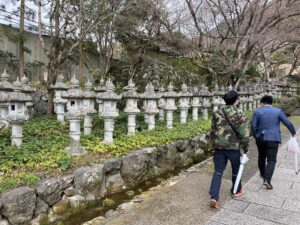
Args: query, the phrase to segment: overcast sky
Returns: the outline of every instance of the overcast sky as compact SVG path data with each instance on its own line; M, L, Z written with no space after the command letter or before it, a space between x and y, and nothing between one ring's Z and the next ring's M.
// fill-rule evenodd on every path
M0 22L1 24L5 24L16 28L19 28L19 9L20 1L18 0L0 0ZM25 0L25 10L27 14L25 17L25 30L28 31L32 32L37 33L38 25L38 6L31 1L27 0L26 2ZM45 19L43 20L45 25L47 20Z

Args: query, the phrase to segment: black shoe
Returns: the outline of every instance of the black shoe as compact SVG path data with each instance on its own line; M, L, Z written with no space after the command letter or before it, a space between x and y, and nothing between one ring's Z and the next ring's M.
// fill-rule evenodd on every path
M263 184L266 188L267 189L273 189L273 187L270 181L271 180L265 180Z

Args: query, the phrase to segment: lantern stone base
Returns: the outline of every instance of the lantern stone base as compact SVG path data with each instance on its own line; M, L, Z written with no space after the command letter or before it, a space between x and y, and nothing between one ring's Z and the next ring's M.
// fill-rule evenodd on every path
M56 107L57 121L61 123L61 124L65 124L65 109L64 111L65 106L64 103L58 103L57 102Z
M164 121L164 109L159 109L159 121Z
M202 117L204 120L208 120L208 109L206 108L202 108Z
M172 129L173 127L173 111L171 111L167 110L166 118L167 126L168 129Z
M65 148L65 151L69 153L73 156L77 156L79 155L86 154L87 152L84 147L80 146L69 146Z
M193 121L198 121L198 107L193 107L192 110L192 117Z
M104 118L104 136L103 143L113 143L113 136L114 126L114 122L115 122L113 118Z
M11 121L12 129L11 144L16 146L18 147L22 145L22 139L23 137L22 132L23 132L22 123L24 122L20 121Z
M187 121L188 108L181 108L180 111L180 122L181 124L185 124Z
M136 114L128 114L128 124L127 122L128 130L128 135L132 135L135 134L136 128Z
M93 116L88 114L86 116L85 114L84 121L84 135L87 136L91 135L92 129Z
M148 130L152 130L155 129L155 114L148 114Z

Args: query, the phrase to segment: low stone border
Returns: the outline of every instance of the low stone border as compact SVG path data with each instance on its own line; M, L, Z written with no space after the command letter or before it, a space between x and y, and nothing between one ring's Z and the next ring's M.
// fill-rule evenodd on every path
M0 225L12 224L14 225L32 221L31 224L39 224L42 219L47 215L47 221L52 222L58 220L67 209L77 209L91 201L101 199L107 195L117 193L133 187L140 183L170 171L190 165L195 162L199 162L208 146L206 134L189 140L180 140L167 145L145 148L122 157L104 160L101 164L95 165L92 167L87 166L79 168L69 175L43 180L33 188L25 187L21 187L1 194L0 203Z

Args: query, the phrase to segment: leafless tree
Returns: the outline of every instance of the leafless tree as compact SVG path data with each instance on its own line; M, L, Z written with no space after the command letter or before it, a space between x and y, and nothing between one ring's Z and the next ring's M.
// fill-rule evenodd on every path
M112 4L119 4L117 0L105 0L99 1L95 0L78 2L69 0L39 0L38 3L39 31L39 36L41 45L48 59L48 77L46 82L46 86L49 93L48 104L48 113L53 113L53 101L54 93L51 87L55 82L58 74L65 62L78 50L79 46L86 38L88 33L94 28L96 24L100 23L105 20L110 16L109 11ZM48 18L50 42L46 43L43 33L44 35L43 22ZM42 15L47 13L50 15L46 18L42 18Z
M194 25L194 29L198 32L197 48L195 52L195 57L202 60L197 65L203 67L217 79L221 79L225 78L230 81L237 87L250 65L257 61L262 55L263 50L268 49L277 39L274 31L280 24L289 19L300 15L300 10L299 1L294 0L290 1L282 0L253 0L230 0L226 1L216 0L185 0L189 12ZM213 54L220 56L221 71L213 67L209 56Z

